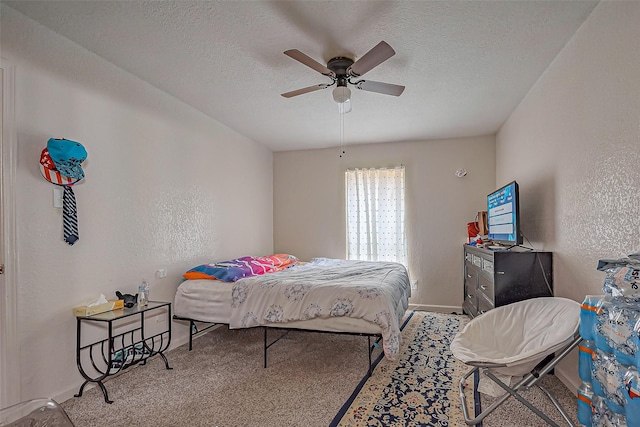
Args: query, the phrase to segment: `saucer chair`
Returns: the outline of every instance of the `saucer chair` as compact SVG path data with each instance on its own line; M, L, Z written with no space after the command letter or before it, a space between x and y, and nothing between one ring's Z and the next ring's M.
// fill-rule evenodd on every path
M580 304L569 299L556 297L545 297L526 300L492 309L470 321L456 336L449 347L456 358L473 368L460 380L459 388L465 422L469 425L476 425L510 397L514 397L522 403L551 426L558 426L549 417L518 393L536 385L551 400L569 426L574 426L566 412L559 403L539 382L549 372L582 341L579 334ZM482 381L493 381L502 394L497 396L496 401L474 418L470 418L464 391L467 379L478 372ZM511 378L521 378L511 387Z

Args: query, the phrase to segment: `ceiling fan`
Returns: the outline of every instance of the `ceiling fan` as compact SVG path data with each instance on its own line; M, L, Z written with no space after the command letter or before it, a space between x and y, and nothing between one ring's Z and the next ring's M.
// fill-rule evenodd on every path
M284 98L289 98L337 85L333 90L333 98L339 105L341 113L350 111L350 98L351 92L347 85L352 85L361 90L396 96L400 96L404 92L405 86L362 79L357 81L364 74L393 56L395 52L387 42L382 41L356 61L347 57L336 57L329 60L327 66L323 65L296 49L286 50L284 54L332 79L331 83L315 85L281 94Z

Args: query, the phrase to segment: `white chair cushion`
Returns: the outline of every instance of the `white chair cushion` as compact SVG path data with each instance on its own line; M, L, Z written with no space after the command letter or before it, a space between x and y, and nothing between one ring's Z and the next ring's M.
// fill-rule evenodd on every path
M450 348L454 356L466 364L489 363L506 365L508 369L502 368L495 371L508 375L521 376L531 371L547 355L563 348L571 342L579 327L580 311L580 304L572 300L556 297L543 297L522 301L493 309L469 322L464 329L457 334L451 344Z

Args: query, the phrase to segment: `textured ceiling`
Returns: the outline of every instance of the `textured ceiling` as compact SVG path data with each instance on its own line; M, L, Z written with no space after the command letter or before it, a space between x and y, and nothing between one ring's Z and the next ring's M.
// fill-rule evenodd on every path
M286 50L296 48L322 64L339 55L357 59L383 39L395 49L396 55L364 75L368 79L407 86L400 98L352 89L352 111L344 116L344 145L377 142L410 141L494 134L595 7L597 1L541 1L133 1L9 1L4 3L255 141L276 151L340 146L340 115L329 88L287 99L279 94L332 80L282 54Z

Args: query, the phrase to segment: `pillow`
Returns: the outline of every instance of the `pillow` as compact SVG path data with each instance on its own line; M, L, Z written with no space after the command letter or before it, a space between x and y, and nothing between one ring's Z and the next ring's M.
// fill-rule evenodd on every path
M201 279L216 280L220 280L226 282L234 282L244 277L248 277L252 275L251 272L244 267L232 264L228 261L216 264L206 264L195 267L184 273L183 277L189 280Z
M189 280L204 279L216 280L216 278L213 274L215 270L215 264L206 264L197 266L189 270L183 274L184 278Z
M219 280L226 282L234 282L242 278L280 271L298 263L297 257L286 254L274 254L274 255L255 257L247 256L228 261L199 265L189 270L183 274L184 278L190 280L200 279Z

